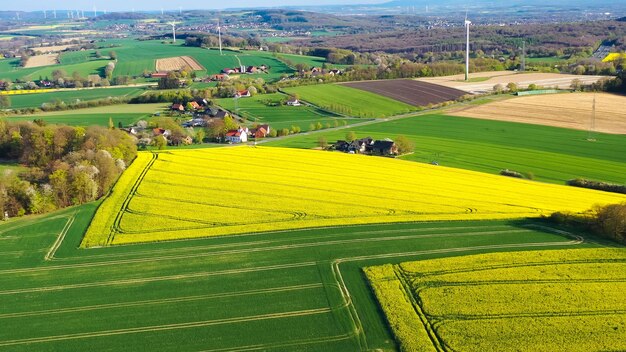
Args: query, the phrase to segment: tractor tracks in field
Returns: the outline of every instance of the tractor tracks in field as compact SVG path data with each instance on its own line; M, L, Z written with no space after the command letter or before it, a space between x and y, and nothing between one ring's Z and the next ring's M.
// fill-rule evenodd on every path
M382 254L351 257L334 259L331 263L331 269L335 279L341 290L342 298L350 308L349 312L354 325L354 331L359 338L361 350L367 350L367 340L357 311L353 304L351 296L340 269L341 264L368 260L407 257L416 257L434 254L441 254L460 253L487 250L522 248L560 246L568 246L581 244L584 240L582 237L567 233L572 240L564 242L546 242L522 243L499 245L490 245L439 249L408 252Z
M313 309L276 313L263 314L250 316L198 321L181 323L157 325L131 328L108 330L94 332L70 334L44 337L21 339L0 341L0 347L39 343L99 337L150 332L165 331L193 328L205 327L217 325L243 323L257 321L308 316L331 313L331 308L318 308Z
M158 153L152 153L151 160L147 164L139 175L129 191L126 196L120 208L117 213L113 223L112 227L108 236L106 240L106 245L111 245L116 233L120 230L120 225L123 215L127 208L134 195L141 184L145 176L158 158Z

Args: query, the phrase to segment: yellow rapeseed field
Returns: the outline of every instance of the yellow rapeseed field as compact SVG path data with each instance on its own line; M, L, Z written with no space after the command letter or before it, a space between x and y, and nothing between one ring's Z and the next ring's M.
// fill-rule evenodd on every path
M445 345L450 351L625 351L626 301L623 297L626 289L626 251L622 248L534 251L496 253L427 260L365 268L365 273L402 349L414 351L440 350L433 345Z
M609 53L603 60L603 62L610 62L615 61L621 59L626 59L626 54L624 53Z
M386 158L318 151L280 148L242 146L242 147L171 151L155 154L140 152L138 158L121 177L110 196L102 204L88 230L82 245L87 247L120 244L330 226L436 220L468 220L537 217L557 211L581 212L596 204L620 203L626 200L626 196L558 185L546 184L463 170Z

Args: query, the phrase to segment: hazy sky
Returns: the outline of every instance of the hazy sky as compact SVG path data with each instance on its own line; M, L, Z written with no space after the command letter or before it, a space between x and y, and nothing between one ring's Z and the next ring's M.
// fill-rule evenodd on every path
M85 0L49 0L45 1L37 0L23 0L19 1L5 0L0 0L1 6L0 10L21 10L25 11L61 9L92 10L94 5L100 10L117 11L145 10L160 10L162 7L166 9L178 10L179 6L185 9L208 9L234 7L273 7L293 5L313 5L336 4L356 4L375 3L386 2L382 0L273 0L229 0L225 1L213 0Z

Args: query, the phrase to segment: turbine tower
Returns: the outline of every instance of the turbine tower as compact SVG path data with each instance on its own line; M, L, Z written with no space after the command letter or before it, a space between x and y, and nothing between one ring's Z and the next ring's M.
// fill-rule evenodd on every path
M53 15L54 19L57 19L57 13L55 8L53 11Z
M220 55L222 55L222 45L221 30L220 19L218 16L218 27L217 25L218 33L219 47Z
M175 22L171 22L170 24L172 27L173 43L176 43L176 30L175 28L176 24Z
M522 56L521 67L520 67L522 72L525 72L526 68L526 46L525 39L522 43Z
M466 45L465 70L465 81L469 81L469 54L470 48L469 35L469 31L471 23L472 22L467 19L467 12L466 15L464 24L466 28Z
M94 17L97 17L97 8L94 4L93 9L94 13Z
M47 19L47 12L48 11L44 10L43 9L44 19Z

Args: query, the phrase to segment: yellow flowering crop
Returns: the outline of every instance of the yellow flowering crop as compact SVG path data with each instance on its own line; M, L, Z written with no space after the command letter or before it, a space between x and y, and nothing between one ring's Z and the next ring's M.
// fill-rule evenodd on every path
M536 217L558 211L582 212L595 204L619 203L626 200L625 196L595 191L509 178L500 176L386 158L307 150L261 147L234 147L196 150L183 150L159 153L154 160L152 153L140 152L138 158L121 177L110 196L104 201L86 235L83 246L119 244L329 226L436 220L468 220Z
M617 61L617 60L626 58L626 54L624 53L609 53L603 60L603 62L608 62Z
M626 289L626 251L622 249L606 249L586 249L496 253L410 262L401 264L366 268L365 272L398 341L407 350L427 350L426 346L436 344L458 351L575 351L626 350L626 301L623 296ZM414 309L410 315L406 302L413 302ZM424 331L433 332L425 336Z

